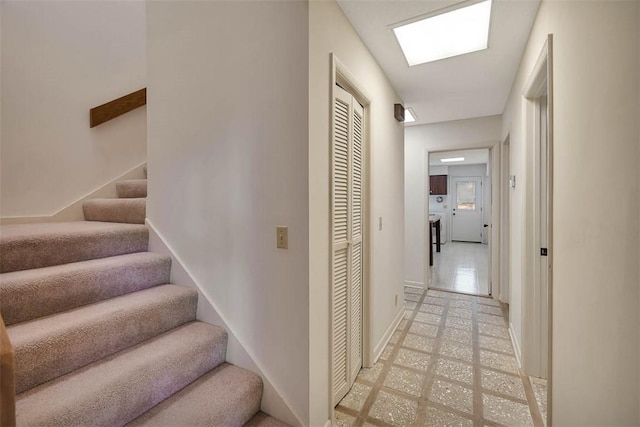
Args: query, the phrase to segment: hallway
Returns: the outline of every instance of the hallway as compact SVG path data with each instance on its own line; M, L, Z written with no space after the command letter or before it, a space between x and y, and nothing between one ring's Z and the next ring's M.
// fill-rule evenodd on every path
M403 426L468 425L510 426L545 425L535 397L543 388L537 387L535 392L528 377L520 375L508 336L505 307L493 299L439 291L406 287L405 292L406 314L378 362L371 368L361 370L352 389L336 408L336 426Z

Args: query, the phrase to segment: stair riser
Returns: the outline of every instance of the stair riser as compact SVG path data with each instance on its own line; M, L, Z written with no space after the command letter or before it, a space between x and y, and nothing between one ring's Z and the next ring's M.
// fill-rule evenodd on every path
M21 392L137 344L195 319L197 304L197 293L193 291L145 303L140 297L134 304L106 310L96 305L82 309L85 316L77 316L69 312L62 314L50 319L59 323L59 327L51 326L42 321L42 327L27 334L22 333L29 325L21 324L7 328L14 347L16 364L15 381L17 393ZM88 310L92 311L87 319ZM76 324L76 317L80 318Z
M160 427L185 425L196 426L242 427L259 411L263 390L263 384L261 378L253 373L229 364L224 363L127 425L127 427L152 426Z
M0 310L7 325L13 324L64 311L169 282L171 259L166 257L140 258L134 261L125 260L125 256L98 260L94 260L76 264L66 264L64 270L59 266L35 270L7 273L0 275ZM104 261L110 261L107 265Z
M147 197L147 184L146 180L130 180L128 181L116 183L116 188L117 194L119 198L143 198Z
M83 208L85 220L90 221L95 221L137 224L144 224L146 216L146 201L143 199L95 199L84 203Z
M225 357L227 341L226 331L196 322L185 326L134 348L130 349L56 380L50 382L17 396L16 411L18 425L66 425L117 426L126 424L223 362ZM178 340L173 339L178 334L184 335Z
M122 232L104 233L85 233L69 235L52 235L34 236L16 240L0 240L0 273L45 267L93 259L102 258L130 253L147 251L148 245L148 229L144 227L135 227Z

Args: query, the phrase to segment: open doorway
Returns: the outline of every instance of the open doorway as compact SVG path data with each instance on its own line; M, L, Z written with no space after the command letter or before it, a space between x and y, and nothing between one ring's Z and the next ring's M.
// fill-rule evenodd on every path
M430 259L429 288L478 295L491 295L490 276L490 251L489 247L491 211L491 186L490 149L477 149L435 152L429 153L428 183L429 215L429 228L431 232L432 248Z

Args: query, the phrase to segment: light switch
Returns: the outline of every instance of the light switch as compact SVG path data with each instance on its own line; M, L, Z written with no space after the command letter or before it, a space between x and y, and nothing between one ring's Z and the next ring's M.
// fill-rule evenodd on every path
M382 230L382 217L379 217L379 230Z
M278 226L277 229L277 248L288 249L288 227L284 226Z

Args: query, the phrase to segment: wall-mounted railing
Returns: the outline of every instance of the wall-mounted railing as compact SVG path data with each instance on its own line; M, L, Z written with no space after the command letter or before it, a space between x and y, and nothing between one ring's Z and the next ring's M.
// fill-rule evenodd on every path
M90 127L92 128L126 113L142 106L146 105L146 88L144 88L99 106L90 109Z
M7 426L12 427L16 425L15 410L15 361L14 350L9 339L5 324L0 314L0 426L4 427Z

